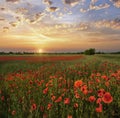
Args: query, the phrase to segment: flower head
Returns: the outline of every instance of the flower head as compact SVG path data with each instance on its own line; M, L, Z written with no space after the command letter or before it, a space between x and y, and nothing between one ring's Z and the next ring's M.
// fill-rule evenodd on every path
M43 94L47 94L48 91L48 87L43 90Z
M101 98L98 98L96 101L97 104L100 104L102 100Z
M101 97L103 97L104 93L105 95L105 90L104 89L100 89L98 92L98 96Z
M14 116L16 113L16 111L14 110L10 113Z
M51 109L52 105L50 102L47 107L47 110Z
M61 96L56 100L54 101L57 103L62 101L62 97Z
M104 103L111 103L113 100L113 98L109 92L107 92L103 95L102 100Z
M78 108L78 103L74 103L74 108L78 109L76 108Z
M70 98L65 98L64 100L64 104L70 104Z
M94 102L96 100L95 96L90 96L89 99L90 102Z
M96 108L96 112L102 112L102 104L99 104L99 107Z
M82 86L83 83L82 80L77 80L76 82L75 80L74 87L76 88L80 88L78 87Z
M37 106L34 102L31 107L33 109L31 110L36 110Z
M72 115L68 115L67 118L73 118Z

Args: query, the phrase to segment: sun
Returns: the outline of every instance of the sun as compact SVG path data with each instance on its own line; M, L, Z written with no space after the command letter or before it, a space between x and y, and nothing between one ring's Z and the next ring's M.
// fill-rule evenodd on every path
M43 53L43 49L38 49L38 53Z

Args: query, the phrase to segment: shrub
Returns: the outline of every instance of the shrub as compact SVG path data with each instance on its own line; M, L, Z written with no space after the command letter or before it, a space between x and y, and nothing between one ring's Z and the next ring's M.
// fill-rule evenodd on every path
M95 49L94 48L90 48L90 49L84 51L84 54L89 55L94 55L95 53Z

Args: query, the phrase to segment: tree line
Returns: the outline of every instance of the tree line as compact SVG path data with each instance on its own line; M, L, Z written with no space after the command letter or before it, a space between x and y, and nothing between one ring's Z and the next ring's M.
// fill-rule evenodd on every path
M120 51L114 52L106 52L108 53L101 51L96 51L95 48L91 48L84 51L80 52L56 52L48 53L50 52L46 53L41 53L44 54L49 54L47 55L52 54L60 54L58 55L63 54L83 54L88 55L101 54L120 54ZM36 52L10 52L12 51L8 52L2 52L4 51L0 52L0 55L27 55L40 54Z

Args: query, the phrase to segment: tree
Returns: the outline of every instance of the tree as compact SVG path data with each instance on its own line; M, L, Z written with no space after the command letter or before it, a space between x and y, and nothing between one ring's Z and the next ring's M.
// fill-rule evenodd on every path
M93 48L91 48L86 50L85 49L84 54L89 55L94 55L95 53L95 49Z

